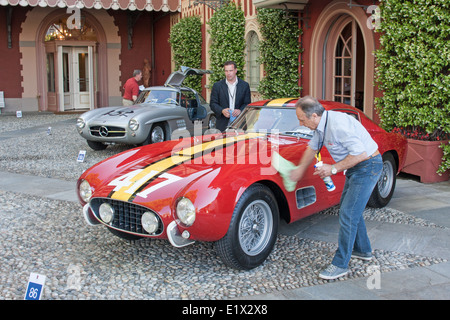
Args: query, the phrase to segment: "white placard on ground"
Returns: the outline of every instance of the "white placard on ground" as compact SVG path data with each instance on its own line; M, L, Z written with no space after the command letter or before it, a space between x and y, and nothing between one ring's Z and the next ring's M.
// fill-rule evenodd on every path
M80 150L78 156L77 161L80 162L84 162L85 157L86 155L86 151L84 150Z
M46 278L45 276L37 274L38 273L31 273L29 279L26 292L25 295L24 300L40 300L40 299L42 295Z

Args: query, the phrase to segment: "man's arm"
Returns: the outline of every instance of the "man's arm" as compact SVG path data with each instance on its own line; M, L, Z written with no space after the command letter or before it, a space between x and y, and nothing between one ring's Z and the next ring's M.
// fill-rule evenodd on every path
M305 151L303 155L297 168L291 171L290 175L290 179L293 181L298 181L302 179L307 169L313 160L315 156L316 152L316 150L314 150L310 147L308 146Z
M242 111L247 105L251 103L251 96L250 87L248 83L244 81L239 79L238 85L242 86L242 93L238 101L241 103L238 105L236 105L236 109L238 109Z
M132 100L135 101L136 101L137 98L139 94L139 86L137 83L133 86L132 91Z
M224 108L220 105L219 96L219 82L217 82L213 85L210 97L210 106L212 110L215 114L216 116L220 116L222 113Z
M233 113L233 116L236 117L241 113L247 105L251 103L251 96L249 84L247 82L240 80L237 85L241 84L243 88L243 93L240 105L237 105Z

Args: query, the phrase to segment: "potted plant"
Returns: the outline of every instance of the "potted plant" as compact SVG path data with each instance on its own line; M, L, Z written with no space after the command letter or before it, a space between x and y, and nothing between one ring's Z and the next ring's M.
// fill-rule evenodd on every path
M426 183L432 183L449 180L450 175L450 170L440 169L442 160L445 160L444 155L444 150L445 146L448 146L450 135L440 130L436 130L431 134L418 127L410 126L406 127L395 127L392 131L400 134L406 137L408 141L408 148L406 161L402 171L406 173L412 174L420 177L421 182Z
M440 0L431 2L424 0L385 0L380 3L381 21L377 30L380 34L380 49L375 52L377 64L376 69L378 87L384 94L375 100L382 126L387 130L394 130L404 135L408 140L408 154L403 171L420 176L422 182L435 182L449 179L450 161L450 147L448 143L450 128L450 14L447 1Z

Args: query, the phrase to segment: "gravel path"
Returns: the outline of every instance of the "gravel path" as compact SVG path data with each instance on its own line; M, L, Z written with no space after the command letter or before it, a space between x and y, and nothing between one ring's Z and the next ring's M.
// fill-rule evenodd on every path
M26 283L31 272L45 275L47 279L42 299L222 299L230 299L315 285L330 282L317 277L318 272L330 262L336 249L336 244L292 236L280 235L273 252L263 265L250 271L239 271L225 267L216 254L211 243L199 243L180 249L172 247L167 241L157 240L124 241L114 236L102 227L88 227L82 218L80 204L32 196L0 190L0 241L2 245L0 281L0 299L23 299ZM26 115L19 119L13 116L0 116L0 171L5 171L73 181L86 169L101 160L128 148L123 146L108 147L105 151L95 152L89 149L84 139L80 138L75 129L76 115ZM369 263L351 259L349 275L337 281L369 276L374 268L383 272L439 263L444 259L419 256L406 253L390 252L374 249L374 260ZM367 219L392 223L405 223L424 228L441 227L390 208L378 209L367 209L365 213ZM87 155L84 164L76 161L79 150L87 150ZM319 214L337 214L337 208L331 208ZM47 128L51 126L51 135L47 134Z

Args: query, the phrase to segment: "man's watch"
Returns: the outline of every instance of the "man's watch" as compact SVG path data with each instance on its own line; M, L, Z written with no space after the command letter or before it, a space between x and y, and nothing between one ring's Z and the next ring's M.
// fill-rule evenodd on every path
M337 170L333 164L331 167L331 172L334 176L335 175L337 174Z

